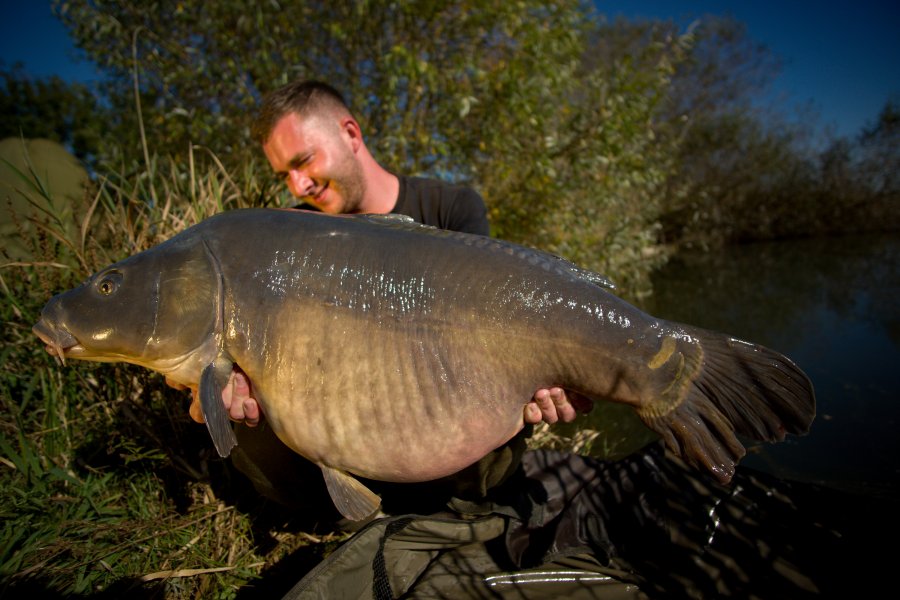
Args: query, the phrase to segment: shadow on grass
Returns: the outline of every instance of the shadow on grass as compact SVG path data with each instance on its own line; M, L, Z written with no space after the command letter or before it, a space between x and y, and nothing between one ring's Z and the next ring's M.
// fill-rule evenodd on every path
M166 600L166 590L164 582L143 582L136 578L126 578L118 580L106 590L85 594L62 593L56 590L47 582L38 576L25 580L15 581L0 588L0 600L16 600L29 598L45 600L76 600L80 599L103 600L119 600L126 597L130 600Z

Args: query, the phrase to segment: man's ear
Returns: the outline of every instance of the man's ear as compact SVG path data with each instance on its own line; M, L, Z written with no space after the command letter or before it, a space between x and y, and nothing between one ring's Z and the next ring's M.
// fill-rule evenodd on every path
M355 154L363 145L363 139L360 127L356 120L348 116L341 119L341 130L347 138L351 145L351 149Z

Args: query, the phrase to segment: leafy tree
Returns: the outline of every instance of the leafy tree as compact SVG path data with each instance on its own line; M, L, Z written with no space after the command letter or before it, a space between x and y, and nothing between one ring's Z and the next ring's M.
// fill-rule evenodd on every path
M900 98L895 97L887 101L874 122L863 129L858 140L860 155L860 176L868 185L871 192L879 196L892 196L896 202L900 193Z
M818 157L819 174L814 186L819 217L817 230L827 232L852 232L894 230L900 228L900 136L900 105L895 98L885 103L877 118L853 138L839 138L832 141Z
M814 183L810 152L805 145L809 124L789 124L782 115L760 106L759 97L768 87L780 68L780 62L766 47L755 42L748 36L745 25L730 18L705 17L692 26L691 35L694 42L686 58L677 65L664 115L659 121L660 136L677 139L677 166L669 180L661 218L661 241L673 244L717 244L732 241L777 237L809 223Z
M900 221L900 205L879 191L898 187L897 108L889 102L877 122L855 139L835 139L821 151L810 146L814 121L808 118L790 124L781 113L760 107L759 98L779 69L779 61L769 50L749 38L744 25L731 19L704 18L692 31L694 42L685 60L678 63L666 109L659 121L660 136L677 136L678 165L668 183L667 194L660 219L662 223L661 240L670 243L707 245L738 241L852 232L895 227Z
M694 124L739 112L755 114L759 111L756 105L759 96L767 90L781 69L781 61L765 46L750 38L745 24L732 18L707 15L691 25L690 32L693 43L687 57L678 64L672 84L667 115L667 121L682 122L688 129Z
M76 83L70 84L56 76L35 80L28 77L22 70L21 65L15 65L11 70L0 70L0 140L8 137L23 138L46 138L69 147L82 162L91 163L100 150L105 115L92 91L85 85Z
M487 198L496 235L549 249L586 264L635 280L653 264L644 259L651 245L662 186L671 167L671 150L654 138L652 121L682 48L677 35L629 53L618 53L611 30L579 0L524 0L514 3L404 1L263 3L181 1L139 2L73 0L55 3L80 47L110 74L107 91L125 129L117 133L125 156L140 157L143 134L151 153L182 155L189 142L210 147L230 167L260 160L260 152L249 139L248 127L261 94L299 76L326 80L342 90L354 106L370 145L383 163L400 172L431 174L470 182ZM129 121L128 104L141 109L142 122ZM601 62L592 59L602 46L609 59Z

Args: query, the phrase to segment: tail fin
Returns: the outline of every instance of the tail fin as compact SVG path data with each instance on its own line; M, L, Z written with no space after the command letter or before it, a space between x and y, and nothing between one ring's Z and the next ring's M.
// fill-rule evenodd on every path
M807 432L815 414L814 390L807 376L788 358L767 348L739 340L719 333L681 325L682 331L699 343L691 348L693 357L685 357L694 366L677 401L637 409L643 421L662 437L671 450L693 466L703 466L725 484L732 479L737 461L744 456L745 450L737 435L762 441L782 441L786 433L803 434Z

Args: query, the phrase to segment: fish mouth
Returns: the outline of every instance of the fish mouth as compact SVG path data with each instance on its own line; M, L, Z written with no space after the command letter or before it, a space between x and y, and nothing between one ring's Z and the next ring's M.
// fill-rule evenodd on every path
M66 352L70 354L83 349L78 340L70 332L63 328L57 328L42 320L33 326L32 330L35 335L45 343L47 352L56 357L65 365Z

